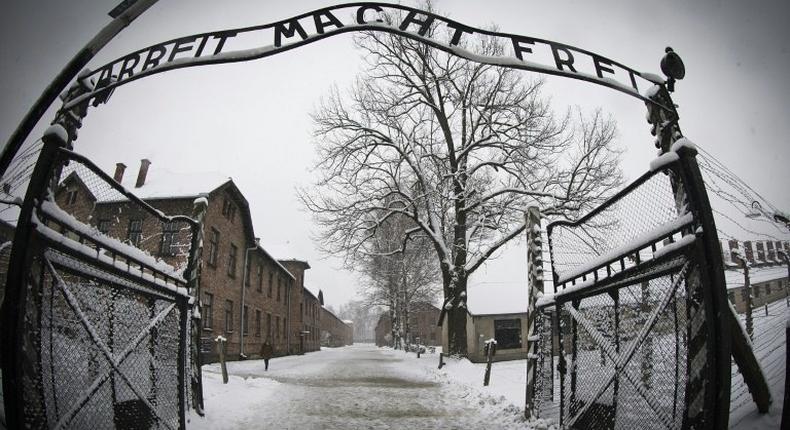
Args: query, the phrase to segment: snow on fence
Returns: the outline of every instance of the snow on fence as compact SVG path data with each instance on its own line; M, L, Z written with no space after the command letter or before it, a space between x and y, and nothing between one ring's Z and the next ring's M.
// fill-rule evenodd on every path
M556 221L547 227L555 294L538 299L536 330L540 337L535 386L535 406L541 418L556 418L564 426L572 428L678 428L694 425L707 394L701 380L707 377L706 351L709 346L701 336L709 326L703 308L701 268L704 264L693 243L703 232L693 214L694 201L685 194L684 176L680 174L682 157L674 153L651 166L651 170L576 222Z
M189 271L199 224L187 216L167 216L125 190L86 158L53 145L45 145L34 171L27 177L32 191L22 207L9 274L9 297L21 305L12 360L4 360L3 376L19 383L15 397L18 404L16 420L31 428L184 428L190 390L191 346L189 334L193 303L185 274Z

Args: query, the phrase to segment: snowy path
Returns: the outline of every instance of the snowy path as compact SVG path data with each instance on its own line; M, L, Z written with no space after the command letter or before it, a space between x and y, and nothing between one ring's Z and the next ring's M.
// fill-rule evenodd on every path
M230 383L223 386L217 365L204 366L206 418L192 418L188 428L209 429L261 428L268 429L376 429L399 428L442 429L494 428L499 429L528 428L522 417L522 411L499 399L476 392L461 384L451 384L436 371L437 355L426 354L418 361L413 354L377 348L371 344L319 351L301 356L272 359L268 373L263 371L263 361L229 362Z

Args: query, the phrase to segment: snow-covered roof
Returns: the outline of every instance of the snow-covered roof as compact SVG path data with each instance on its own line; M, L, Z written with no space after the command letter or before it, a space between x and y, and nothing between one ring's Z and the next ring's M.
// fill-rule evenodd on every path
M161 168L151 167L149 169L144 185L135 189L137 174L126 174L121 185L141 199L185 198L197 197L211 192L231 180L229 176L216 172L202 172L180 173Z
M755 284L780 279L787 278L788 274L788 270L786 265L780 265L782 266L762 267L751 267L749 271L750 279L750 284L754 285ZM725 276L727 287L728 289L738 288L744 286L744 277L743 270L729 270L725 271Z
M527 293L526 282L522 283L502 284L489 284L469 285L467 290L467 307L470 314L475 315L509 314L516 313L525 313L527 310Z
M309 289L307 285L304 285L304 287L305 291L306 291L315 298L317 299L318 295L318 294L313 292L311 288L310 287Z

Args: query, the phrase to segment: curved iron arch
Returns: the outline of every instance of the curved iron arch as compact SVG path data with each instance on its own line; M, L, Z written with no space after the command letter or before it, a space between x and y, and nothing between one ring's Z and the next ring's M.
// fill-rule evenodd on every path
M666 81L657 75L641 72L598 54L566 44L539 38L499 32L468 26L457 21L429 12L407 6L374 2L352 2L321 8L272 23L190 35L154 44L118 58L80 77L97 80L94 88L65 102L63 108L67 110L103 95L115 88L138 79L171 70L204 65L250 61L274 55L340 34L361 31L381 31L409 38L471 61L569 78L597 84L623 93L670 112L674 110L639 92L637 77L650 85L663 85ZM512 54L508 56L487 56L474 53L458 46L461 38L473 34L480 34L511 42ZM274 44L222 52L227 40L243 34L274 31ZM365 14L370 11L383 14L389 11L406 12L406 16L396 25L385 23L380 19L368 19ZM524 54L532 54L536 45L548 49L554 58L554 65L525 60ZM575 70L576 54L585 57L595 70L595 75ZM452 38L426 34L429 28L442 25L455 31ZM354 11L354 21L343 23L333 11ZM208 40L218 40L213 54L204 55ZM302 24L312 18L315 31L309 34ZM628 76L628 85L613 77L617 71ZM179 53L195 51L195 56L175 58ZM283 44L283 37L298 39ZM419 25L418 32L408 31L414 25ZM117 70L119 79L112 81L111 77ZM161 61L169 51L169 60ZM154 52L158 53L158 57L151 59ZM200 46L189 45L200 41ZM147 60L141 60L147 52Z

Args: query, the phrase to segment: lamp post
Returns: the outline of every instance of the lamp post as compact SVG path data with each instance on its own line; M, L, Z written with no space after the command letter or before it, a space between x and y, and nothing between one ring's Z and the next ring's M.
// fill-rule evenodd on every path
M241 297L241 309L240 313L241 317L240 350L240 358L244 359L246 356L244 352L244 336L245 336L247 316L245 312L245 303L246 291L249 280L249 252L258 248L260 243L260 238L254 238L255 245L252 247L246 248L245 253L245 257L242 286Z

